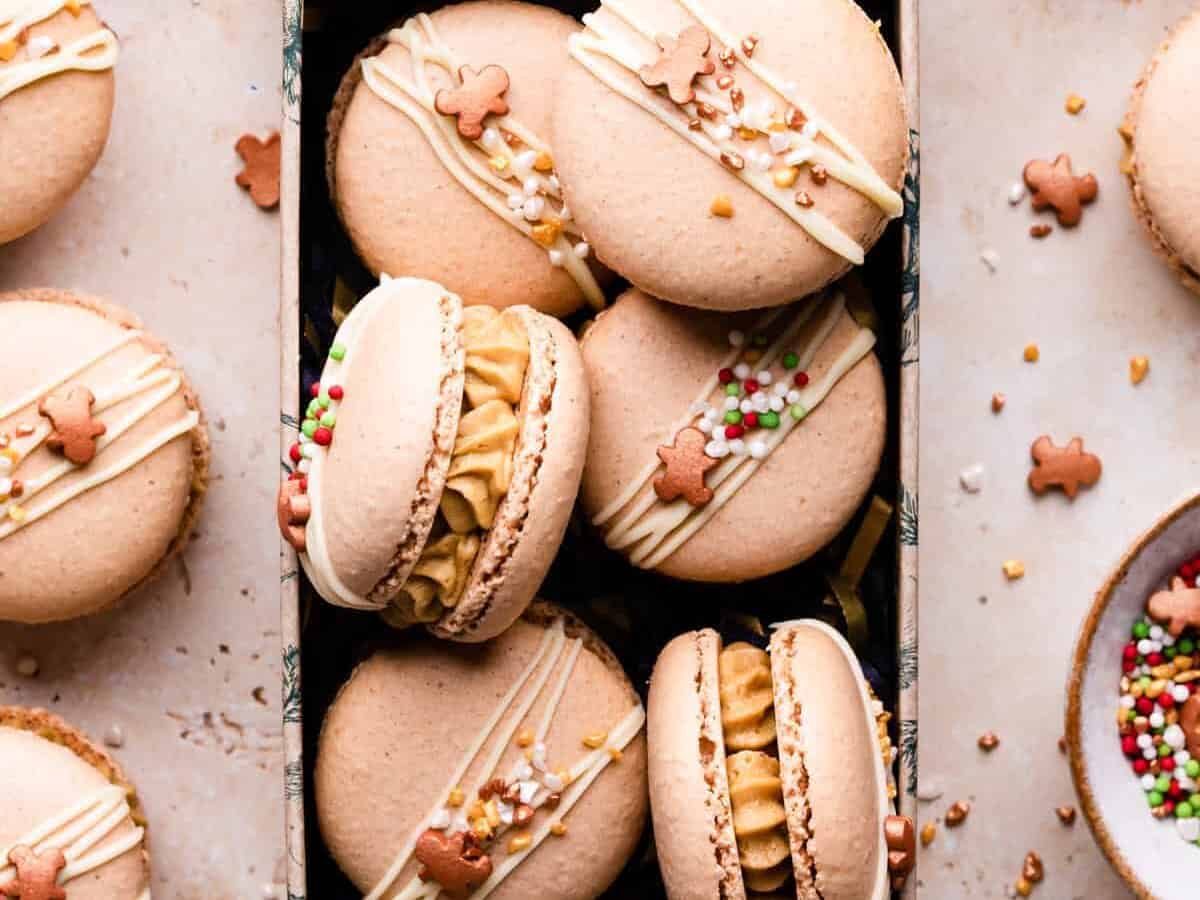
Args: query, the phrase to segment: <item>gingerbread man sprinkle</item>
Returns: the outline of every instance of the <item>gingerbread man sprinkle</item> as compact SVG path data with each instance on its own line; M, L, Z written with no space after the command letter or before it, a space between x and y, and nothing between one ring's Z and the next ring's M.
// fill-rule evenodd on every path
M1169 590L1159 591L1152 595L1148 601L1147 610L1150 616L1157 621L1167 623L1167 631L1174 637L1179 637L1188 626L1200 627L1200 588L1188 588L1185 580L1177 576L1172 580Z
M244 162L243 171L236 176L235 180L238 185L249 191L252 200L262 209L272 209L280 202L281 148L279 132L273 132L265 142L250 134L243 135L236 143L235 150Z
M0 886L0 896L22 900L66 900L68 894L57 884L58 874L68 864L61 849L53 849L37 854L28 846L17 846L10 851L8 858L17 871L16 878Z
M468 843L466 834L461 832L451 835L429 828L419 838L413 853L420 864L419 877L424 881L433 881L440 885L445 894L456 900L464 900L473 889L485 882L492 872L492 861L472 841Z
M707 55L711 46L711 35L700 25L693 25L684 30L677 38L669 35L659 35L656 40L661 50L658 60L654 64L642 68L639 74L644 84L652 88L665 86L672 102L681 105L695 100L694 81L699 75L712 75L715 71L715 64Z
M1055 487L1061 488L1069 498L1074 499L1081 485L1092 486L1098 481L1102 472L1102 464L1098 457L1084 451L1082 438L1074 437L1065 448L1056 447L1049 436L1041 436L1032 444L1031 453L1035 466L1028 476L1029 487L1040 496Z
M311 514L311 502L304 490L304 485L301 479L288 479L281 484L277 499L277 517L281 534L296 551L302 553L306 551L306 524Z
M442 115L457 117L457 125L460 135L467 140L479 140L484 132L483 121L490 114L502 116L509 112L509 106L504 96L510 85L510 79L506 69L491 63L478 72L466 65L459 69L460 84L459 88L439 90L435 97L435 109Z
M78 465L86 465L94 458L96 451L96 439L106 433L106 425L92 418L91 409L96 399L90 390L82 386L76 386L69 389L65 395L50 395L42 399L38 407L39 414L50 419L53 429L46 441L47 446L54 450L60 450L69 461Z
M1052 164L1043 160L1035 160L1028 163L1024 170L1024 179L1032 194L1032 205L1035 210L1052 208L1056 211L1058 223L1065 227L1073 227L1081 221L1083 213L1083 205L1093 202L1098 194L1098 182L1093 174L1077 176L1073 173L1070 157L1066 154L1060 154Z
M670 502L681 496L693 507L702 507L713 499L713 491L704 484L705 473L720 463L718 459L711 458L704 452L707 440L703 432L693 426L679 430L672 446L660 446L656 452L668 471L654 479L653 486L658 497L665 502Z

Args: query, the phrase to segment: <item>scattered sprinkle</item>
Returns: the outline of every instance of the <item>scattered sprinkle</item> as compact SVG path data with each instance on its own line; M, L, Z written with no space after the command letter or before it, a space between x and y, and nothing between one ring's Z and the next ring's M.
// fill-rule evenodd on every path
M1006 402L1006 395L998 392L993 394L991 401L991 408L993 413L998 414L1005 408Z
M1067 95L1065 102L1065 109L1067 113L1074 116L1079 114L1086 107L1086 100L1078 94L1073 92Z
M1141 383L1147 377L1150 367L1150 362L1148 357L1139 355L1131 358L1129 365L1129 376L1132 384L1137 385Z
M722 194L715 197L712 202L710 208L711 214L717 217L726 218L731 218L734 214L733 204L731 199L728 195Z
M989 272L994 274L998 270L999 258L999 254L994 248L988 247L981 251L979 257Z
M950 806L947 810L944 817L946 826L950 828L956 828L963 824L969 814L971 808L969 803L964 801L957 801Z
M607 743L608 735L604 732L598 732L586 735L582 741L584 746L590 749L598 749Z
M1076 811L1074 807L1070 806L1058 806L1055 811L1058 818L1063 825L1068 826L1072 826L1076 819Z
M455 788L450 791L447 802L450 807L459 808L465 803L465 794L461 788Z
M16 670L19 675L31 678L36 676L41 668L39 662L35 657L30 654L23 654L18 657L16 664Z
M550 826L549 830L552 835L560 837L567 833L567 825L561 821L555 821Z
M1023 182L1019 181L1013 183L1010 188L1008 194L1008 201L1011 206L1016 206L1020 204L1027 195L1027 189Z
M116 749L121 748L124 744L124 736L123 731L119 725L114 723L106 731L103 737L104 742L108 747Z
M923 846L929 846L935 839L937 831L937 827L935 823L930 821L923 826L920 833L920 838Z
M977 742L979 749L985 752L989 753L996 749L1000 743L999 737L993 732L989 731L980 736Z
M975 494L980 492L982 487L982 478L984 471L983 465L977 463L966 468L960 472L959 479L960 484L963 490L971 494Z
M1035 224L1029 229L1030 236L1036 239L1043 239L1052 233L1053 227L1047 224Z
M1036 344L1029 344L1024 348L1023 355L1024 361L1028 363L1037 363L1040 359L1040 347Z
M531 836L527 834L522 834L513 837L508 843L508 853L516 853L525 851L531 846L532 842Z
M1009 581L1017 580L1025 576L1025 564L1019 560L1011 559L1003 562L1002 569L1005 576Z

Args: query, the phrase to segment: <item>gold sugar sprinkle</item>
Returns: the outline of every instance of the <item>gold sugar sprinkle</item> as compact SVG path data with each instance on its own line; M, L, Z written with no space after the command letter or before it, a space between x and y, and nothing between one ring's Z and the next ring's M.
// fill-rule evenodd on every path
M81 14L82 6L80 0L67 0L65 7L72 15L77 17Z
M14 58L18 52L19 46L16 41L12 40L0 42L0 61L8 62Z
M447 802L449 806L456 808L461 807L465 801L465 794L461 788L455 788L450 791Z
M1006 395L998 392L993 394L991 401L991 408L994 413L1000 413L1004 408L1006 404Z
M547 248L551 247L556 243L562 232L562 225L560 220L553 218L532 227L531 232L533 239L540 245Z
M7 513L10 519L17 523L25 522L27 514L24 508L19 505L14 504L9 506Z
M619 748L613 747L608 748L608 753L613 762L621 762L623 758L623 753Z
M534 743L535 737L534 733L527 729L523 729L517 736L517 745L522 748L529 747Z
M733 204L731 198L727 195L722 194L715 197L710 206L710 211L712 215L723 218L731 218L734 214Z
M923 846L928 846L934 841L937 831L937 827L935 823L931 821L926 823L923 827L920 833L920 838Z
M606 732L597 732L586 735L582 741L584 746L590 749L598 749L603 746L607 742L608 736Z
M1086 107L1086 99L1075 93L1069 93L1065 101L1065 109L1068 114L1073 115L1077 115Z
M1135 385L1139 384L1145 379L1149 372L1150 362L1148 357L1139 355L1131 358L1129 366L1129 375L1131 383Z
M551 172L554 168L554 161L552 157L549 153L542 151L537 154L534 164L534 169L539 172L546 173Z
M1040 359L1040 347L1036 344L1029 344L1024 348L1023 355L1024 361L1028 363L1037 363Z
M773 174L773 179L776 186L782 189L787 189L792 187L795 183L799 174L799 169L794 166L788 166L784 168L776 170Z
M749 141L753 141L758 137L758 132L753 128L746 126L741 126L738 130L738 135L742 140Z
M1002 567L1004 574L1008 580L1012 581L1022 578L1025 574L1025 565L1020 560L1012 559L1004 562Z
M513 837L508 843L508 853L518 853L526 850L532 845L532 839L530 835L526 834L522 834Z
M507 157L499 155L489 158L489 163L496 172L504 172L509 167L509 161Z
M1028 881L1022 878L1016 883L1015 888L1016 892L1022 897L1028 897L1031 895L1033 888L1032 884Z
M549 830L552 835L560 837L566 834L567 830L567 827L565 823L561 821L555 821L550 826Z
M989 731L980 736L977 742L979 748L985 752L990 752L998 747L1000 743L999 737L993 732Z

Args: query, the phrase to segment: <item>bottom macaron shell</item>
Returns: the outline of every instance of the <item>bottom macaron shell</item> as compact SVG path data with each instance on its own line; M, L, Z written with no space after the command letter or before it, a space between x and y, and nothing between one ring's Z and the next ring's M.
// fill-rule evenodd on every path
M11 847L35 829L95 798L98 807L104 794L112 795L111 804L124 804L123 794L132 791L111 759L63 721L44 711L0 706L0 796L5 814L0 817L0 847ZM143 841L104 864L63 883L69 900L149 900L149 864ZM86 853L102 852L120 842L128 842L136 835L141 812L136 803L130 815L86 849ZM50 846L60 846L52 833L49 838ZM0 872L8 861L0 859ZM0 884L0 893L10 884Z
M360 665L330 708L319 739L314 783L318 821L333 857L364 895L378 886L393 863L404 863L388 892L413 883L419 866L405 851L437 814L468 814L476 800L475 786L510 771L537 742L523 740L521 732L537 730L559 684L566 684L544 740L548 770L567 768L592 754L608 761L575 805L563 814L572 788L587 781L579 778L564 789L558 812L539 809L527 833L535 836L550 816L564 814L565 834L549 834L531 850L509 849L515 830L509 829L486 849L496 871L523 853L518 865L487 895L502 900L592 900L614 880L636 846L646 816L645 737L639 732L614 759L583 744L585 738L597 747L617 738L619 723L640 722L640 703L615 659L591 632L555 607L538 603L496 641L473 646L442 643L413 632L401 635L397 649L381 651ZM503 707L518 711L533 696L537 696L506 742L508 715L464 775L454 778L488 723ZM465 796L457 808L450 797L451 782L461 786Z
M97 72L68 72L45 78L0 99L0 188L0 245L19 238L46 222L66 203L98 161L107 140L114 103L115 83L112 70ZM45 36L62 43L85 37L103 26L91 7L84 6L77 17L65 10L30 28L30 37ZM0 63L0 76L5 72L6 64Z
M881 367L870 352L839 380L829 395L801 421L757 471L715 515L655 569L666 575L700 581L739 581L768 575L807 559L837 534L864 499L880 463L886 432L886 399ZM582 503L591 520L637 479L661 446L673 444L673 426L687 415L705 382L713 378L730 351L730 332L750 333L762 313L722 316L674 307L633 289L598 317L581 342L592 391L591 437L582 486ZM815 384L861 331L849 313L843 313L805 374ZM796 376L776 366L777 378Z
M586 454L589 422L589 394L578 344L564 324L525 307L519 308L532 347L521 412L521 437L517 446L512 483L473 569L472 580L459 604L432 629L437 636L468 642L486 641L500 634L517 619L536 594L560 546L574 507Z
M35 484L65 464L67 468L39 491L22 487L22 496L3 495L5 515L0 520L0 619L37 623L73 618L106 609L163 568L164 563L181 550L200 510L207 485L209 442L198 400L166 348L147 332L134 337L142 323L117 306L64 292L36 290L0 295L0 328L10 338L0 370L0 427L9 442L2 452L17 452L17 461L0 474L11 481ZM129 398L93 415L106 425L110 446L100 446L89 463L75 467L44 446L22 455L28 444L51 419L38 414L39 399L64 394L63 376L76 370L87 359L95 362L66 380L66 386L85 386L102 404L139 378L139 387ZM149 404L177 378L176 390L149 409ZM142 451L166 437L170 439L143 456ZM136 419L123 434L116 431L130 418ZM132 462L130 467L108 478L113 470Z

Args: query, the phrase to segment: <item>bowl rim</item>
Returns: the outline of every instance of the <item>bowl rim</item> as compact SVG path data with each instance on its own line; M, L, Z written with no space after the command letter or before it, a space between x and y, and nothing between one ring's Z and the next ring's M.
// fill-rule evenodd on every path
M1184 515L1200 507L1200 493L1180 503L1158 520L1153 526L1138 537L1096 594L1089 612L1082 626L1073 652L1067 687L1067 703L1065 721L1065 736L1072 780L1086 820L1093 837L1112 867L1141 900L1155 900L1155 896L1136 875L1129 863L1117 847L1108 829L1100 817L1094 792L1085 770L1082 750L1081 729L1082 708L1081 697L1084 670L1100 620L1108 608L1115 588L1146 548Z

